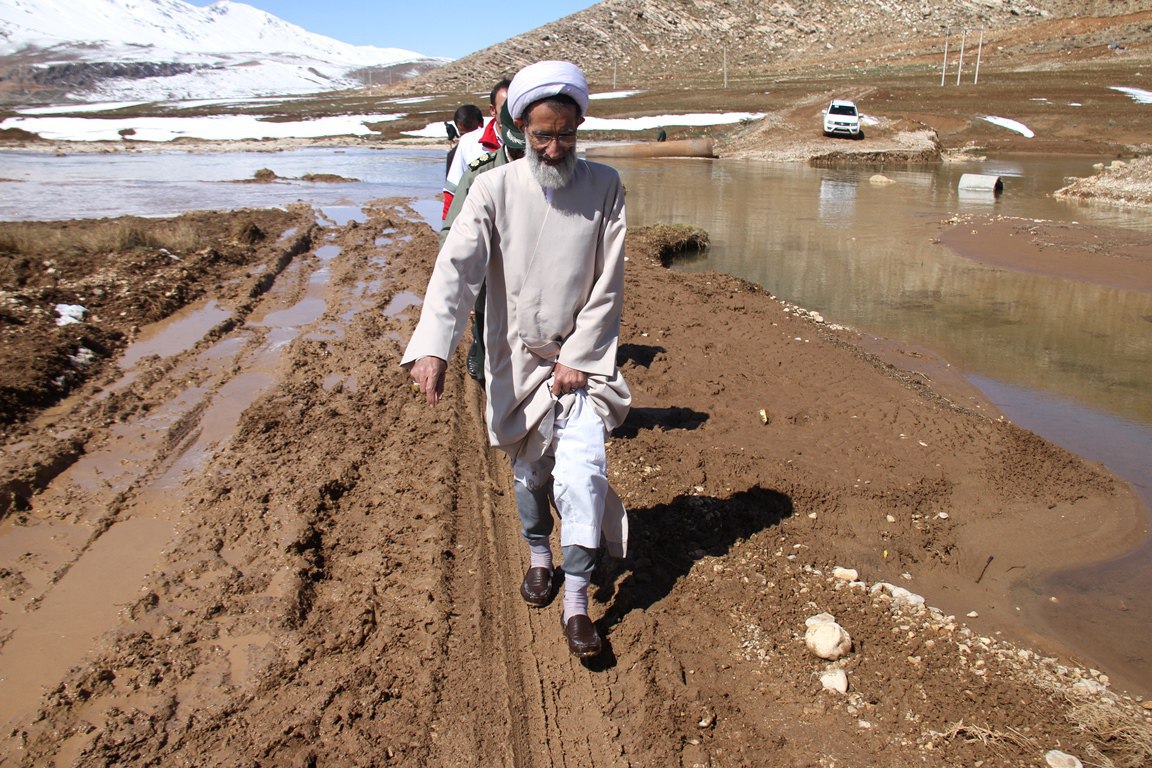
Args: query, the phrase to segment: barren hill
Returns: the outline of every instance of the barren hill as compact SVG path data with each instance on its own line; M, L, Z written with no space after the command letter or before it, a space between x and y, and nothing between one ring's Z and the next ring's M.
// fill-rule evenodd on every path
M920 0L882 0L782 2L767 0L606 0L597 5L458 60L398 87L419 92L486 90L494 80L538 59L559 58L576 61L596 84L649 85L711 77L723 71L735 79L769 72L903 64L922 56L938 57L947 37L955 42L965 31L972 46L983 30L985 45L1024 64L1036 58L1108 55L1113 44L1152 40L1152 10L1147 0L949 0L943 3Z

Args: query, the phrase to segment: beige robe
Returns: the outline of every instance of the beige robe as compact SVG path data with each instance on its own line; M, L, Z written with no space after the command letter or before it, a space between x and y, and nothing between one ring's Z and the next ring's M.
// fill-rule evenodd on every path
M490 443L510 454L511 459L536 460L550 444L555 418L563 418L566 396L556 402L547 385L556 362L589 374L587 393L609 432L624 422L632 396L615 364L623 301L625 217L624 188L614 168L578 160L570 183L547 198L525 159L490 170L477 177L440 251L425 295L420 319L404 354L402 365L429 355L448 360L469 324L469 313L482 282L488 281L485 319L487 416ZM604 534L614 545L627 536L623 506L611 491L604 521Z
M481 284L487 279L487 311L485 315L487 412L490 443L517 458L538 459L550 439L553 419L561 414L546 386L555 361L589 374L588 392L608 431L620 426L630 407L630 393L615 365L623 298L625 215L623 186L613 168L578 160L571 183L553 193L551 204L534 178L527 161L517 161L477 176L440 252L424 300L420 320L404 354L403 365L429 354L447 360L468 326L470 309Z

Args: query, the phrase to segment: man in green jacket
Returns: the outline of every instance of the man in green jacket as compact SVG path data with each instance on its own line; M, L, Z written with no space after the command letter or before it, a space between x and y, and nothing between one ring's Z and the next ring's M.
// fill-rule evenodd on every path
M440 244L444 243L453 222L461 209L473 182L480 174L523 157L525 152L525 136L515 127L505 104L499 116L502 145L499 149L487 153L471 162L457 186L457 190L443 222L440 234ZM486 289L482 287L475 302L472 323L472 340L467 357L467 368L470 376L480 383L484 383L484 353L483 327L486 295Z

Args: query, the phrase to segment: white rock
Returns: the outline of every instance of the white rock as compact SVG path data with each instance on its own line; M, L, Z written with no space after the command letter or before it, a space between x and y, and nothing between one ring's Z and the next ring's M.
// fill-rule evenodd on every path
M845 581L856 581L858 578L858 572L854 569L839 567L833 568L833 576L837 579Z
M979 613L977 611L973 610L965 615L969 618L977 618L979 617Z
M887 591L895 602L902 603L906 603L910 605L924 605L925 599L921 596L911 592L905 588L897 586L887 582L877 582L871 589L871 593L875 594L880 591Z
M832 669L821 672L820 681L824 689L841 693L846 693L848 689L848 679L844 670L840 669Z
M1081 760L1074 756L1054 749L1049 751L1045 755L1046 764L1052 768L1084 768Z
M816 624L831 622L835 622L835 618L832 614L825 612L810 617L805 620L806 627L810 627Z
M872 185L885 185L895 183L894 180L881 174L873 174L869 180Z
M84 306L65 304L55 304L55 310L58 316L56 320L56 326L62 326L83 322L87 310Z
M1087 697L1092 696L1098 696L1104 694L1107 690L1106 686L1095 680L1080 680L1071 686L1072 690L1079 695Z
M819 622L808 627L805 636L805 644L813 654L822 659L833 661L843 657L851 648L851 638L847 631L835 622Z

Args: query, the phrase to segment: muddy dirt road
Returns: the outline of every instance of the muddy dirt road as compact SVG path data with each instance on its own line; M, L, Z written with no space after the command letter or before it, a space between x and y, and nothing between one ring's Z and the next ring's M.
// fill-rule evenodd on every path
M436 235L401 202L383 202L341 226L304 208L273 214L242 213L216 224L217 242L182 253L150 247L49 267L28 258L6 299L6 395L32 413L7 422L2 456L6 511L0 532L0 765L323 766L804 766L1041 765L1052 748L1103 764L1141 766L1152 755L1147 711L1108 688L1107 678L1027 626L1031 596L1017 584L1083 552L1118 553L1146 524L1134 495L1110 475L1002 420L971 392L940 375L894 368L861 351L855 337L734 278L666 271L657 257L685 233L655 229L631 233L621 366L634 391L634 412L610 443L610 474L631 512L632 548L628 560L603 563L594 591L593 614L608 638L604 655L583 664L569 656L558 625L559 606L530 610L516 593L527 557L518 535L507 461L484 445L481 395L456 359L441 407L430 411L397 365L436 252ZM836 663L820 661L804 648L805 619L829 611L853 637L853 651ZM24 370L42 370L73 395L43 413L30 401L50 387L15 375L21 349ZM119 361L78 363L80 339L127 351ZM157 326L141 321L171 291L188 305ZM56 326L56 303L87 305L84 322ZM847 672L848 693L823 690L819 676L831 667ZM68 382L53 366L97 365L99 372Z

